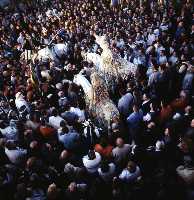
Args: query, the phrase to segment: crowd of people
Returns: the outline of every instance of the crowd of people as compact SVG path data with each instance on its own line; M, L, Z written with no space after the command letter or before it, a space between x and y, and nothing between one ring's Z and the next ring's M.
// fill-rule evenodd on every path
M176 1L132 0L72 0L64 1L60 0L34 1L21 1L21 2L7 9L0 9L0 199L5 200L58 200L62 199L73 200L95 200L99 199L124 200L139 200L143 198L153 200L194 200L194 6L191 0ZM111 95L120 113L120 119L113 117L107 130L95 125L95 117L91 115L86 103L82 89L72 81L75 75L83 69L92 68L92 64L82 59L82 51L102 53L102 49L95 43L94 33L100 35L106 35L111 49L119 55L137 66L136 75L128 80L121 80ZM22 53L26 50L36 52L52 42L56 44L67 42L70 47L68 58L62 58L59 64L50 60L45 63L37 61L31 67L31 60L27 61L20 58ZM49 70L49 80L42 76L39 68Z

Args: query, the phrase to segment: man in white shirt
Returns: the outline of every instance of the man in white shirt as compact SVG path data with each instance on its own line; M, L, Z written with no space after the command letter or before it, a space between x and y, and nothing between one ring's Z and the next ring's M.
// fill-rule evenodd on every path
M27 150L26 149L22 149L18 147L14 146L16 145L10 141L9 140L6 144L5 151L5 153L9 159L11 163L16 164L20 164L23 160L26 154L27 154Z
M161 50L159 55L158 58L158 64L161 65L168 63L167 62L167 58L164 52L164 50Z
M49 125L56 129L59 129L60 127L61 122L65 120L60 116L58 115L58 111L55 109L53 109L52 114L53 115L49 117Z
M161 45L159 41L156 41L158 42L154 44L155 50L158 56L159 56L161 51L166 49Z
M15 97L16 97L15 102L15 104L18 110L19 111L22 106L25 106L28 111L29 111L29 107L27 102L24 98L23 94L20 92L18 92Z
M83 162L83 164L88 172L89 173L94 174L92 173L96 173L100 165L101 159L101 155L97 152L96 152L93 150L89 150L89 151L88 155L84 156L82 160Z
M24 38L25 40L23 33L21 31L18 38L17 37L17 42L23 46L24 44Z
M7 140L11 140L16 141L18 140L19 134L18 130L16 126L16 122L14 120L10 120L10 122L9 126L4 129L1 129L0 127L0 130L2 134Z
M102 163L100 168L98 168L99 177L100 176L105 182L109 183L111 181L115 174L115 170L116 168L114 163L108 163L105 161L103 162Z
M138 180L139 177L140 179L141 173L139 166L136 165L133 161L129 161L127 166L128 167L124 169L119 176L120 179L125 182L130 183L128 182L133 182Z
M151 29L149 29L148 37L147 40L147 44L148 46L153 44L154 41L155 43L156 37L154 33L153 33Z

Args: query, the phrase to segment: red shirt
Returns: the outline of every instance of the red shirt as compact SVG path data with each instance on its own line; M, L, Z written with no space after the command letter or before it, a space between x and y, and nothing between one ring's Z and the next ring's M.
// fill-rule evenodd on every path
M180 98L176 99L171 102L171 106L174 111L183 111L184 109L187 105L187 100L184 98Z
M159 115L159 121L162 123L168 120L169 119L171 119L169 118L173 116L172 115L173 111L170 105L167 106L162 108Z
M51 127L45 126L40 126L39 130L41 135L44 137L50 137L54 135L55 133L55 129Z
M114 146L108 145L107 147L103 148L100 144L96 144L94 150L95 148L95 151L101 154L101 156L108 158L112 157L111 156L112 151L113 147Z

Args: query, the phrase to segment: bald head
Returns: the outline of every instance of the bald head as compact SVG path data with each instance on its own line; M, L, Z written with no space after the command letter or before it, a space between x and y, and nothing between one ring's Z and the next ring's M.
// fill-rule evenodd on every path
M63 150L61 153L60 158L60 160L66 160L68 157L68 151L67 150Z
M117 147L119 147L119 148L123 147L124 143L124 142L122 138L117 138L116 143Z
M35 157L32 157L28 158L28 159L26 163L26 167L29 169L32 168L35 164L35 163L37 160L37 158Z
M192 119L191 123L191 127L194 128L194 119Z
M34 140L34 142L33 140L30 144L30 148L33 149L37 149L38 147L38 142Z

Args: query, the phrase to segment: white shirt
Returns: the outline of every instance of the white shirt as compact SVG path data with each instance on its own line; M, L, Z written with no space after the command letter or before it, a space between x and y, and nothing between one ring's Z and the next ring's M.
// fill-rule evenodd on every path
M158 60L160 65L163 64L167 63L167 57L165 56L159 56L159 60Z
M178 61L178 58L172 55L169 59L170 63L171 61L173 65L174 64Z
M128 46L134 50L136 48L136 44L133 43L131 44L128 43Z
M18 110L23 106L24 106L28 109L29 109L28 106L28 104L25 99L21 98L19 98L15 100L15 104Z
M168 24L164 24L166 23L163 24L163 23L160 25L160 29L163 31L169 30L168 29Z
M14 141L18 140L18 130L14 127L9 126L4 129L0 129L1 132L4 137L9 140L14 140Z
M148 46L148 48L146 50L146 54L149 54L153 48L153 46Z
M119 39L121 40L117 41L116 46L119 48L123 49L123 48L125 44L123 39Z
M170 54L173 54L174 50L175 51L173 47L170 47Z
M95 173L98 169L101 161L101 157L99 153L97 152L95 152L96 158L92 160L89 160L88 155L84 156L82 160L85 167L89 173Z
M61 121L65 120L61 117L59 116L54 117L56 116L52 116L50 117L49 118L49 125L56 129L60 128L60 125Z
M20 163L21 159L22 158L27 154L27 150L25 149L21 149L17 147L16 149L10 150L6 148L5 149L5 153L9 159L12 163L16 164Z
M125 181L129 182L137 180L138 176L139 178L141 174L140 169L137 165L136 167L136 171L133 173L129 172L129 170L128 169L124 169L120 175L119 174L119 178L122 180L126 180Z
M155 46L156 53L159 55L162 50L164 50L166 49L162 46L158 46L157 44L153 45Z
M20 34L18 38L17 37L17 42L23 46L24 42L24 38L23 35Z
M110 163L109 166L109 171L104 173L104 171L103 173L100 167L98 170L98 172L100 176L103 180L108 182L109 180L110 182L113 177L115 173L115 168L116 168L114 163Z
M150 45L152 45L155 40L156 40L156 36L153 34L148 34L147 44Z

